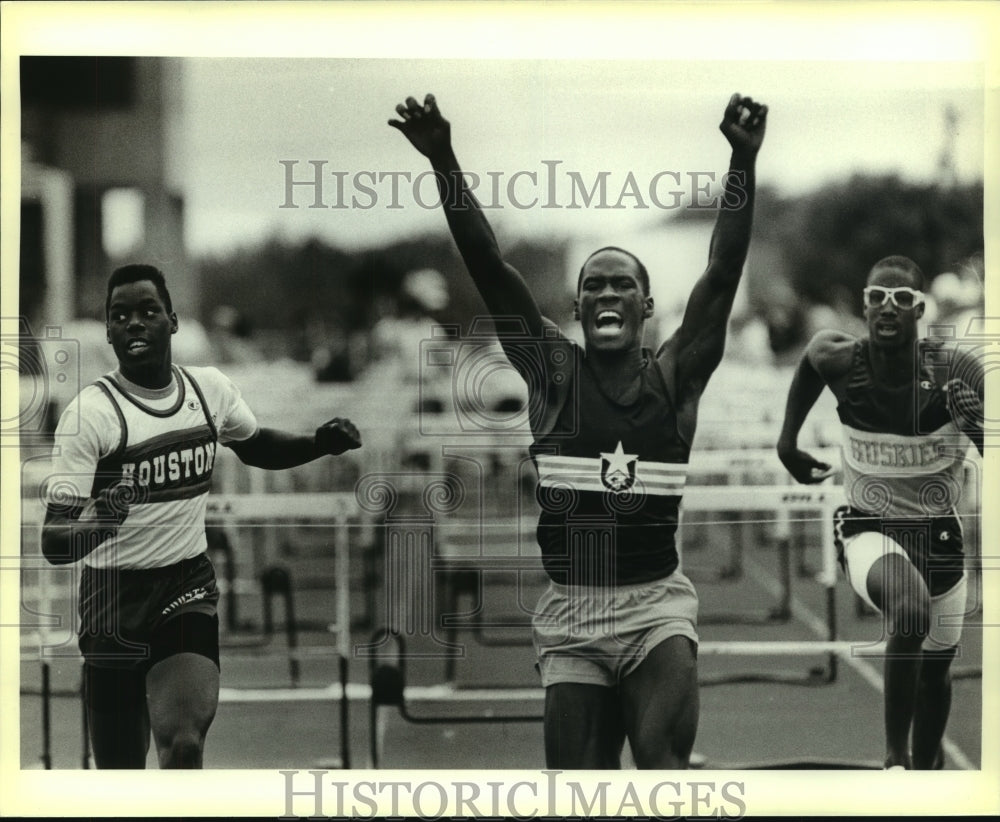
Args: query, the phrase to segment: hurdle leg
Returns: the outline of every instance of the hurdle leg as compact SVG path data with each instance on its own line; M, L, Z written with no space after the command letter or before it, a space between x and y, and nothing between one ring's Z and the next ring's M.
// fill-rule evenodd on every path
M744 535L743 528L744 523L739 521L739 532L734 535L732 527L726 529L729 535L729 550L728 563L718 570L718 580L733 580L742 578L743 572L742 541ZM732 511L721 512L721 518L730 523L735 523L739 520L737 513Z
M348 694L350 643L350 560L349 551L350 547L346 522L341 522L335 530L334 539L334 553L336 573L336 621L338 633L339 669L341 685L340 707L341 749L341 768L351 769L349 726L349 701Z
M770 615L773 620L787 622L791 617L792 606L791 529L787 511L780 511L776 524L776 537L779 566L779 572L782 589L780 602Z
M268 641L273 637L274 627L273 598L278 594L282 597L284 611L290 682L294 688L298 685L300 676L300 664L296 655L298 629L290 574L285 568L274 566L264 571L260 579L262 595L264 642Z
M297 624L292 585L290 577L283 593L286 623L286 639L289 652L289 666L291 683L293 687L297 687L300 680L300 662L295 652L298 646L297 637Z
M832 523L833 519L833 508L828 506L823 511L821 544L822 548L823 576L826 589L827 639L834 642L837 638L836 593L835 589L837 577L837 562ZM835 653L830 653L828 659L828 668L826 681L832 683L837 680L839 656Z
M441 574L443 591L443 603L438 613L445 631L445 639L449 647L457 647L459 628L464 627L458 623L459 603L463 594L467 594L472 598L474 605L473 620L468 626L474 637L481 640L483 636L482 620L483 604L483 584L482 575L474 570L451 568ZM445 682L453 683L456 677L458 654L450 653L445 656Z
M81 710L82 744L82 768L87 771L90 767L89 724L85 688L85 679L81 666L80 686L79 690Z
M441 586L441 595L435 597L437 604L435 611L435 619L439 618L444 614L453 614L457 612L457 606L459 598L459 588L458 572L451 569L447 569L439 575ZM444 676L445 682L453 683L456 675L456 662L454 654L445 657L445 665ZM445 629L445 641L452 646L457 640L458 626L452 621Z
M401 706L403 702L403 693L405 686L405 646L402 636L389 633L389 639L394 645L395 651L390 660L385 662L386 655L379 657L372 655L369 659L369 671L370 691L369 704L370 760L372 768L378 768L380 764L380 754L383 728L380 708L386 706Z
M43 661L41 665L41 714L42 726L42 761L44 770L51 770L52 766L51 749L51 688L50 667L48 663Z

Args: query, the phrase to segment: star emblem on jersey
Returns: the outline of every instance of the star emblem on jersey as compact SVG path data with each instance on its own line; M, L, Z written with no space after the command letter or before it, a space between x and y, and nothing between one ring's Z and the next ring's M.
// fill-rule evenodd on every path
M614 452L608 453L602 452L601 480L605 487L612 491L617 492L628 490L635 482L636 472L637 454L625 454L621 441L619 441Z

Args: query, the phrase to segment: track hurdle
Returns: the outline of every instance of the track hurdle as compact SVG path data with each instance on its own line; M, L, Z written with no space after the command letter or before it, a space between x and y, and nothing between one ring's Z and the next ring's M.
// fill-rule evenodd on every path
M337 635L333 651L322 649L290 649L291 657L331 654L338 657L340 686L339 693L341 741L341 766L346 769L351 768L348 687L350 653L350 553L349 524L358 521L361 514L352 492L314 492L314 493L209 495L206 520L213 524L238 524L244 526L273 526L282 522L308 523L315 526L326 526L332 528L332 545L335 574L335 617L327 630ZM237 689L228 689L225 694L220 693L220 700L247 701L232 692ZM320 688L319 699L329 698L329 692Z
M700 643L699 654L723 654L747 656L792 656L827 655L827 669L796 677L785 675L744 675L715 680L720 682L771 681L800 684L821 684L835 681L838 655L857 652L858 643L837 643L835 600L836 560L832 526L832 511L843 502L842 489L834 486L795 486L774 485L749 487L704 486L686 488L683 505L689 514L709 515L733 510L759 514L756 521L777 523L784 530L797 518L820 519L824 524L822 541L823 569L819 578L826 590L828 636L824 642L770 642ZM371 757L375 767L380 760L380 708L396 707L404 721L420 723L478 723L538 721L541 714L504 716L481 714L415 714L407 708L415 694L406 686L405 637L392 625L366 645L356 649L369 657ZM434 551L436 526L431 517L400 523L400 533L391 541L387 559L391 562L394 555L411 580L418 580L427 587L435 573L453 573L456 568L472 571L496 570L521 571L538 567L537 546L532 555L514 551L505 556L499 554L503 544L471 546L468 555L443 555ZM478 689L457 689L450 678L435 693L436 698L449 702L530 701L543 698L542 689L492 690L487 696ZM435 651L417 653L421 657L459 655L462 649L453 647L454 633L444 638L429 637L439 645ZM397 614L399 624L437 626L435 614ZM408 594L403 575L394 588L402 595ZM442 614L441 624L446 626L451 615ZM464 526L448 520L447 529ZM478 523L463 523L469 528L482 527ZM417 604L428 609L428 600Z

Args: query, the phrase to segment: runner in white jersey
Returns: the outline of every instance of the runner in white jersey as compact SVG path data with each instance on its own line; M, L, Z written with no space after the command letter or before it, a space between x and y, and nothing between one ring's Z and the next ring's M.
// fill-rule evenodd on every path
M180 368L171 362L171 336L179 326L162 273L151 265L130 265L118 269L109 277L106 302L107 336L119 362L118 370L84 389L65 411L57 428L52 470L45 487L46 515L41 537L44 556L56 565L81 561L79 645L84 656L84 684L92 749L98 768L144 768L152 733L161 767L201 768L205 736L215 714L219 693L218 596L214 571L206 554L205 508L218 446L229 446L245 464L271 469L287 468L360 447L360 436L349 420L335 418L310 435L299 435L261 427L234 384L215 368Z
M535 610L533 633L545 698L545 755L549 768L617 768L626 735L638 768L687 768L698 724L696 592L679 568L674 536L701 394L723 355L728 320L750 242L757 156L764 137L768 107L738 94L730 98L719 127L731 147L731 159L706 268L692 290L681 326L654 352L642 347L644 324L654 309L646 267L631 253L615 246L598 249L582 263L574 306L586 342L582 347L566 338L542 313L519 273L503 259L495 237L453 152L449 127L431 94L421 104L411 97L395 108L402 120L389 120L432 163L449 227L470 274L495 323L505 355L527 384L540 510L537 535L550 585ZM590 112L597 127L607 126L598 113Z
M950 665L956 654L965 610L966 588L961 522L955 512L964 488L963 475L970 439L982 454L983 364L938 342L918 338L917 321L924 311L921 270L908 258L896 256L880 260L871 270L863 296L869 337L860 339L834 331L819 332L809 344L792 381L778 453L790 473L801 483L817 482L830 474L830 468L797 448L797 436L808 413L826 385L836 397L843 433L844 485L848 504L836 512L834 527L840 561L857 595L883 613L887 640L884 695L886 768L943 768L942 738L951 706Z

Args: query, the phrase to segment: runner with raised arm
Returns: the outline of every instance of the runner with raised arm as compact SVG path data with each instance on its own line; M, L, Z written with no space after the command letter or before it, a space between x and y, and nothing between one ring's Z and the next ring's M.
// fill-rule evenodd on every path
M510 361L526 381L541 514L536 532L550 583L538 605L533 622L539 671L545 690L545 753L549 768L617 768L626 735L639 768L682 768L688 765L698 723L696 656L697 595L691 583L679 570L675 535L700 396L723 355L728 320L750 242L757 154L765 134L766 106L734 94L726 107L720 127L733 151L706 269L693 288L681 325L655 354L642 346L644 326L655 310L646 267L632 254L615 246L599 249L583 261L574 308L586 343L580 349L543 316L520 274L505 262L492 231L461 170L451 145L450 127L431 94L421 103L411 97L395 108L401 120L389 120L432 164L450 230L471 276L497 326L498 337Z

